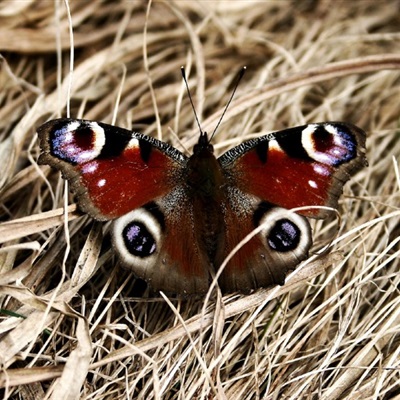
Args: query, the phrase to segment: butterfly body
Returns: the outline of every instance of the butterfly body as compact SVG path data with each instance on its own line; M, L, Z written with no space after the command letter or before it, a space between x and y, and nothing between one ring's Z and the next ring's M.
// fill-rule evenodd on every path
M222 263L238 243L258 227L259 232L233 255L222 272L218 282L223 292L242 291L247 292L255 288L284 283L286 273L307 257L312 244L311 227L306 217L324 218L325 211L305 208L301 215L290 211L293 207L322 206L336 207L344 184L352 174L365 165L365 133L357 127L342 123L312 124L266 135L243 143L216 158L206 133L201 133L192 155L187 157L168 144L144 135L98 122L68 119L49 121L38 129L42 154L39 161L59 169L70 183L82 210L98 220L114 220L112 230L113 244L123 263L154 288L176 293L197 293L206 291Z

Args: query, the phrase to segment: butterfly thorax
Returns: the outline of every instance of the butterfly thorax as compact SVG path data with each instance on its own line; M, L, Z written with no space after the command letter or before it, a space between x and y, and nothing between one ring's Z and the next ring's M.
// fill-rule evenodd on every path
M224 177L222 169L214 154L213 146L209 144L206 133L200 135L199 142L194 147L193 154L189 159L187 165L187 182L190 196L201 197L207 202L213 199L218 200L222 192L224 181Z

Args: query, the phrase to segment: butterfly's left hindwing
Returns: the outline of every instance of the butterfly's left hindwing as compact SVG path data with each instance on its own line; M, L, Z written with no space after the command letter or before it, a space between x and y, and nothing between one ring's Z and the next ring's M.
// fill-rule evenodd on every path
M134 271L135 275L147 281L152 288L172 293L190 294L195 293L203 293L208 290L210 282L210 271L211 265L206 252L202 248L198 239L195 225L193 219L193 205L187 196L182 196L182 188L177 187L174 191L159 199L129 213L114 221L112 227L112 234L114 247L117 251L123 264Z
M40 127L38 131L42 153L39 159L40 163L48 164L60 170L65 178L69 180L73 191L77 196L79 205L82 210L98 220L107 220L119 217L171 191L181 178L182 170L186 157L177 150L165 143L144 135L106 124L92 121L69 119L60 119L48 122Z

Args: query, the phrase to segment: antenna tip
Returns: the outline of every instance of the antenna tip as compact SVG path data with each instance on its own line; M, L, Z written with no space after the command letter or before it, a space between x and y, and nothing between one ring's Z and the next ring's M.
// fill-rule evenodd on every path
M240 71L238 75L239 75L239 82L245 73L247 69L247 67L245 66L243 66Z

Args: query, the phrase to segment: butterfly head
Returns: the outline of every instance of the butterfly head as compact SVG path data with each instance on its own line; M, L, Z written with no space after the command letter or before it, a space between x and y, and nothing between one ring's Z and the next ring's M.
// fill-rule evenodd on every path
M202 132L201 130L198 142L193 148L193 155L201 156L202 155L209 154L213 154L214 153L214 149L210 142L208 138L207 132Z

